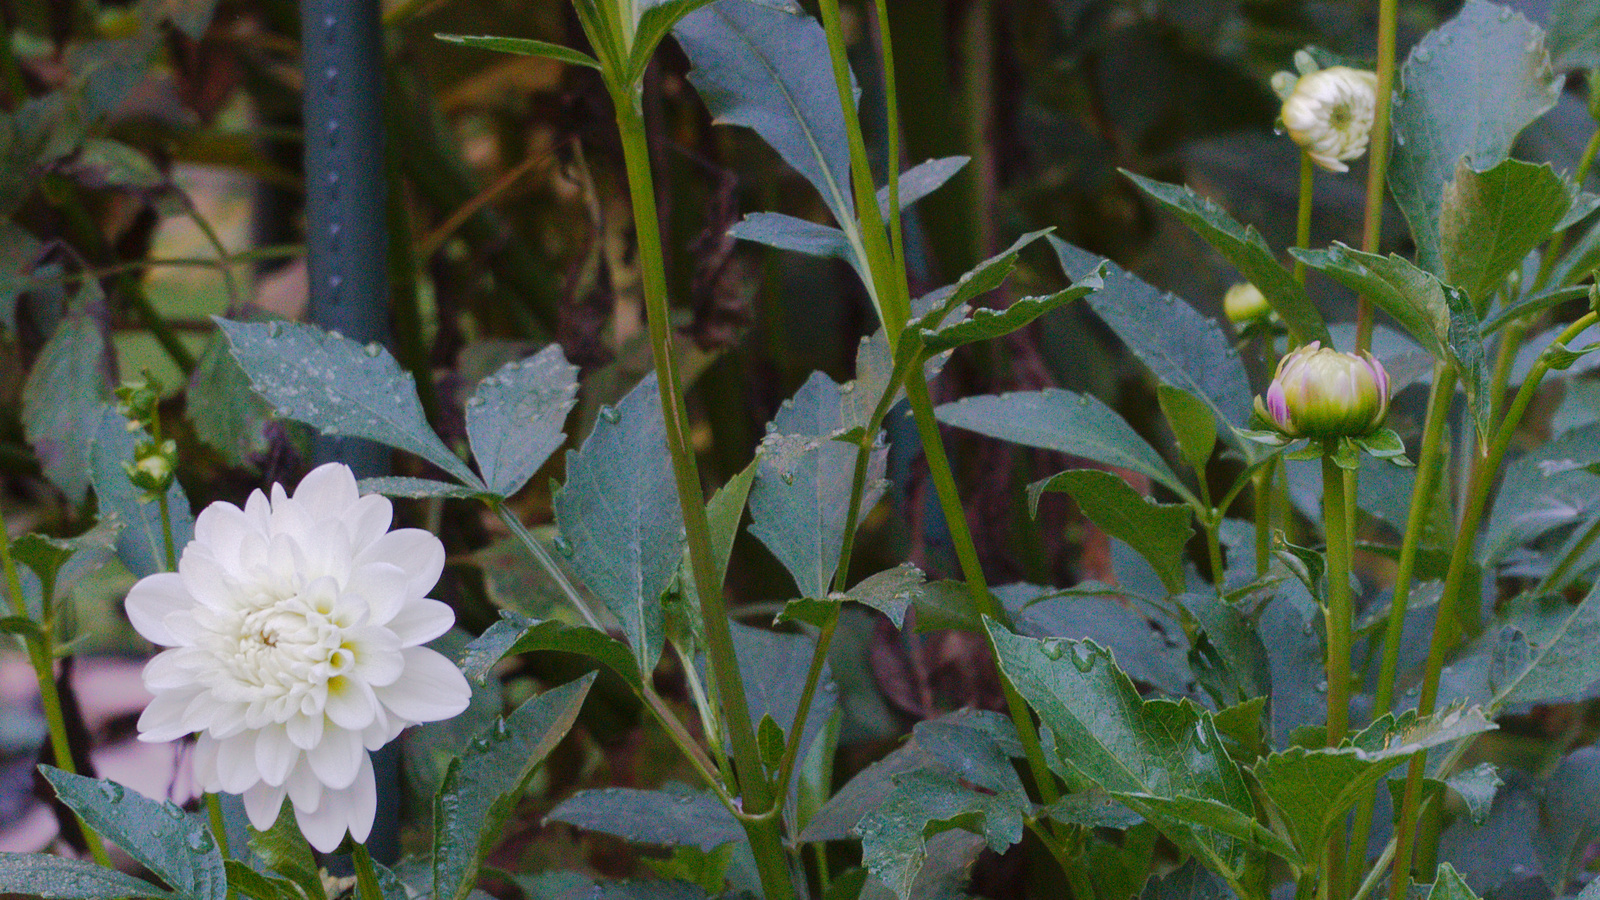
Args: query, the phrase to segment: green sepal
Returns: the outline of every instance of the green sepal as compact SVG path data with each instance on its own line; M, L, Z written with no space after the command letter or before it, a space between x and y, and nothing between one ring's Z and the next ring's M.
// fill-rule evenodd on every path
M1359 454L1356 440L1349 437L1341 437L1330 442L1328 457L1340 468L1353 471L1359 467Z

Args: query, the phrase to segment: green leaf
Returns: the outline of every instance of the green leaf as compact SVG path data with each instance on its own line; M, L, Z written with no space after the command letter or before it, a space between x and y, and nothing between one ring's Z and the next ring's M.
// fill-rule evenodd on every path
M663 641L663 612L661 597L673 578L683 548L681 516L654 375L647 376L613 408L603 408L593 430L579 450L567 453L567 481L554 497L556 523L572 552L570 562L588 587L617 616L642 673L650 673L658 659Z
M1217 439L1217 422L1212 410L1196 396L1181 388L1162 383L1157 390L1159 404L1168 423L1172 429L1180 451L1186 462L1198 471L1203 471L1214 451Z
M0 633L12 634L29 638L42 639L44 635L41 626L28 616L12 615L0 617ZM42 609L30 609L30 614L42 615ZM32 606L38 603L37 598L28 604Z
M1254 227L1241 225L1211 199L1201 197L1187 187L1163 183L1121 169L1123 174L1149 195L1167 207L1234 266L1247 280L1258 288L1292 333L1302 342L1317 340L1327 343L1330 339L1323 319L1303 288L1283 266Z
M500 618L468 645L461 661L462 672L470 679L482 685L487 679L493 666L507 656L536 651L556 651L578 654L606 666L638 690L641 684L640 669L626 646L603 632L594 629L553 620L534 620L517 613L503 610Z
M1440 249L1443 281L1464 289L1476 308L1482 308L1493 292L1502 286L1506 275L1521 265L1526 255L1545 240L1573 203L1573 188L1547 164L1539 165L1509 159L1481 172L1463 160L1456 168L1453 179L1445 185L1440 216Z
M1068 594L1031 584L1013 584L996 587L993 592L1015 621L1019 632L1035 637L1050 638L1089 639L1113 652L1120 668L1135 681L1177 697L1189 694L1194 677L1181 650L1170 645L1151 619L1142 614L1131 601L1108 593L1112 589L1106 588L1100 593ZM1177 639L1182 640L1180 625L1168 620L1163 624ZM964 592L957 596L971 609ZM927 615L919 608L919 625Z
M1230 836L1251 847L1274 854L1296 867L1302 867L1305 863L1294 847L1284 838L1257 822L1251 814L1214 800L1183 796L1173 798L1142 795L1129 795L1145 806L1158 811L1169 819L1186 822Z
M1030 512L1036 516L1038 499L1044 491L1064 491L1074 498L1083 514L1109 535L1128 544L1149 562L1171 594L1181 593L1184 588L1184 548L1193 533L1191 526L1193 511L1185 504L1159 504L1139 493L1115 474L1094 469L1073 469L1028 486Z
M939 406L935 415L947 424L1026 446L1072 454L1119 467L1150 477L1191 503L1199 502L1155 450L1118 415L1097 398L1057 389L976 396Z
M619 787L579 791L561 803L546 816L546 821L564 822L578 828L612 835L636 843L664 846L690 846L709 852L725 844L744 840L743 829L713 793L683 789L673 790L641 790Z
M859 582L845 593L845 598L872 608L883 614L898 628L902 627L907 610L916 598L926 591L928 584L922 571L910 563L905 563L893 568L877 573Z
M1450 776L1446 783L1463 801L1474 824L1483 825L1489 814L1499 788L1504 783L1495 765L1485 762Z
M1450 711L1434 718L1420 721L1410 711L1397 720L1388 714L1337 748L1308 749L1296 746L1270 755L1256 763L1251 770L1266 797L1272 802L1305 858L1315 866L1324 858L1333 829L1343 823L1346 815L1361 797L1369 795L1385 774L1419 752L1494 728L1480 709Z
M311 325L278 322L256 323L238 322L217 318L217 323L231 343L234 356L257 390L284 417L309 424L327 434L366 438L409 452L436 465L466 485L483 490L482 481L435 435L423 412L411 374L403 370L379 343L362 345Z
M1089 296L1088 304L1134 354L1149 367L1160 382L1188 391L1210 405L1223 425L1244 426L1250 422L1252 395L1246 371L1231 343L1213 318L1204 316L1169 293L1161 292L1109 262L1103 288ZM1070 275L1088 271L1100 258L1059 240L1051 239L1064 270ZM1230 428L1221 428L1222 437L1249 453Z
M11 550L14 559L30 568L38 578L43 600L47 606L68 594L79 580L103 567L114 556L117 537L123 527L120 519L113 513L108 513L95 527L73 538L61 539L38 534L26 534L14 540Z
M990 849L1000 853L1021 840L1029 807L1026 796L982 794L951 775L925 770L917 770L895 778L894 786L880 807L863 819L856 829L861 836L863 865L902 900L913 897L916 880L929 857L929 838L954 827L981 833Z
M1067 288L1050 295L1023 297L1003 309L978 308L966 318L932 331L923 331L924 355L936 354L961 346L1007 335L1027 326L1042 316L1068 303L1089 295L1104 286L1105 264L1081 278Z
M952 156L926 160L900 173L898 186L901 209L905 209L934 192L958 173L971 159L966 156ZM886 220L890 212L889 206L890 200L888 186L878 189L877 197L881 213Z
M1428 900L1479 900L1478 895L1473 892L1452 865L1448 863L1442 863L1437 870L1434 883L1428 894Z
M475 48L520 55L540 56L568 64L600 69L599 62L585 53L559 45L539 40L509 37L456 35L439 33L434 35L438 40Z
M1600 583L1575 606L1558 595L1514 599L1508 606L1500 628L1488 628L1480 640L1489 654L1488 685L1494 690L1492 708L1497 709L1510 704L1551 700L1582 690L1600 679L1600 656L1593 652L1600 640Z
M728 230L728 234L735 238L816 257L839 259L850 263L865 279L867 275L856 258L846 235L838 228L812 222L782 213L756 212L748 215Z
M1383 256L1362 252L1337 242L1327 251L1292 251L1310 267L1367 297L1390 315L1435 358L1444 360L1455 367L1478 422L1480 434L1488 434L1488 372L1477 318L1469 296L1397 255Z
M713 568L717 581L716 587L721 590L749 495L759 464L753 461L716 491L707 505L707 520L710 531ZM678 579L683 591L683 602L677 605L682 614L688 618L697 640L703 640L703 626L699 618L700 603L686 546L679 564Z
M1562 71L1577 68L1590 69L1600 67L1600 4L1590 0L1565 0L1550 6L1545 41L1556 69Z
M483 496L483 492L462 485L424 478L389 476L360 479L357 486L362 494L376 493L391 497L410 499L444 498L463 499Z
M634 39L625 79L631 83L642 79L651 57L663 38L687 15L709 4L715 0L644 0L634 30Z
M512 875L527 900L570 900L581 897L585 900L709 900L709 895L700 887L679 881L612 881L596 880L571 871L557 870L533 876Z
M273 410L251 386L250 380L229 351L226 337L219 332L212 335L197 365L186 394L185 414L194 428L197 437L218 451L229 465L242 468L255 466L254 459L268 450L264 427L271 419Z
M497 373L483 380L466 404L465 419L469 442L484 481L495 494L509 496L522 487L566 439L562 425L576 401L577 369L567 361L559 345L553 343L527 359L507 363Z
M1141 799L1145 797L1209 799L1248 814L1254 808L1252 796L1238 767L1230 760L1208 713L1190 701L1144 700L1104 649L1088 641L1038 640L1013 635L989 619L986 623L1001 669L1054 736L1060 761L1129 806L1176 843L1233 883L1249 863L1252 848L1230 835L1189 823Z
M807 635L784 634L732 623L732 633L752 729L759 730L763 718L770 717L787 735L796 719L803 685L816 648L816 638ZM836 694L828 686L832 678L828 666L824 664L816 692L803 724L799 744L801 748L810 747L831 714L837 702ZM792 807L793 795L786 794Z
M529 700L470 744L465 753L451 764L433 804L433 896L442 900L464 900L473 889L482 861L502 836L501 828L513 812L521 793L536 768L571 728L596 675L590 674Z
M39 767L59 798L80 817L87 826L118 845L172 888L175 895L190 900L223 900L227 892L223 860L205 822L187 814L169 801L161 803L109 781L74 775L47 765Z
M1185 610L1194 617L1206 639L1193 641L1194 647L1190 654L1191 665L1201 686L1211 693L1218 706L1223 707L1270 695L1272 688L1270 661L1254 622L1237 608L1212 596L1188 593L1180 598Z
M748 530L769 549L791 575L801 596L826 599L837 566L849 512L857 446L829 439L842 428L840 389L828 376L817 371L779 410L761 447L749 504L752 522ZM860 509L862 515L872 508L880 494L887 452L880 448L871 452Z
M126 898L167 898L174 895L164 889L119 871L86 861L74 860L42 853L0 852L0 893L25 895L52 900L122 900Z
M1508 158L1517 135L1530 123L1555 105L1562 83L1552 72L1540 31L1519 13L1505 14L1505 8L1482 0L1469 0L1456 17L1423 37L1413 48L1403 68L1393 114L1394 143L1389 170L1390 189L1411 227L1421 268L1436 274L1442 273L1440 217L1446 185L1455 175L1463 156L1478 171L1488 170Z
M101 516L115 515L123 525L116 542L118 556L131 573L140 578L168 569L160 503L145 501L142 491L136 490L129 481L124 465L133 461L136 444L149 438L145 432L128 432L126 419L110 407L103 407L90 450L92 482ZM180 555L193 536L194 521L187 498L180 484L175 479L167 493L167 503L175 552Z
M45 475L74 504L81 503L90 484L90 444L100 408L109 396L105 363L105 344L100 326L88 316L79 314L63 319L29 370L22 392L22 422L26 438L33 447Z
M296 884L288 880L264 875L236 860L230 859L225 861L226 875L231 887L241 895L259 900L307 900Z
M932 307L917 319L916 326L925 333L937 334L947 318L980 297L1000 287L1011 274L1023 249L1051 232L1051 227L1022 235L1005 250L982 262L959 278L957 282L918 300L914 307Z
M825 35L815 19L770 3L721 3L695 11L678 22L672 31L692 65L689 77L716 122L749 127L816 188L838 223L854 222L847 134L831 67Z
M1064 823L1077 825L1087 828L1106 828L1121 830L1133 827L1143 821L1142 817L1111 797L1096 791L1066 795L1040 812L1041 817Z

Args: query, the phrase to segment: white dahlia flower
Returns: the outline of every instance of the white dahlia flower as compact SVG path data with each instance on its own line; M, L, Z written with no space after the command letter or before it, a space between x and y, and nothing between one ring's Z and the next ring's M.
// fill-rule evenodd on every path
M1348 171L1346 162L1360 157L1367 149L1375 112L1376 94L1376 74L1341 66L1333 66L1300 76L1282 106L1281 119L1291 138L1321 167L1336 172Z
M270 828L287 796L308 842L325 853L336 848L347 831L355 841L366 841L375 817L376 793L369 753L390 741L409 725L449 718L466 709L471 689L455 664L422 644L448 631L455 619L450 607L426 596L441 574L445 556L442 543L418 528L389 531L393 506L381 495L360 496L350 468L332 463L310 472L290 496L274 484L270 498L256 490L242 509L226 502L212 503L197 517L193 540L184 550L176 573L157 573L135 584L125 604L135 630L164 649L146 665L142 679L155 697L139 719L140 740L165 743L196 732L196 778L205 790L240 794L255 828Z

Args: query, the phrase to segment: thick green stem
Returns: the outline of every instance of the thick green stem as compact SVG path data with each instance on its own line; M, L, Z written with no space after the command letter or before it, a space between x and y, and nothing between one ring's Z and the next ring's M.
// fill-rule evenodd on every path
M1270 550L1272 489L1276 461L1274 458L1251 476L1255 533L1254 551L1255 555L1256 576L1259 580L1267 575L1271 560Z
M1433 509L1433 502L1440 479L1444 435L1456 384L1456 370L1442 363L1435 364L1414 488L1396 569L1391 606L1385 629L1381 661L1372 714L1378 717L1389 711L1393 703L1397 677L1400 646L1413 575L1422 536ZM1366 862L1366 836L1370 831L1376 799L1375 792L1362 798L1355 815L1347 871L1359 872Z
M1333 447L1329 447L1323 459L1323 511L1326 538L1327 586L1326 622L1327 642L1326 666L1327 684L1327 745L1336 748L1347 733L1350 695L1350 670L1353 602L1350 586L1351 537L1347 520L1344 471L1332 460Z
M1362 240L1362 250L1376 254L1379 248L1390 145L1391 106L1396 66L1398 0L1379 0L1376 42L1377 55L1374 117L1369 136L1369 157ZM1364 295L1358 298L1357 317L1357 349L1370 349L1373 320L1371 301Z
M208 792L203 796L211 829L221 857L225 860L232 858L225 819L219 796L213 792ZM237 896L237 889L230 883L227 888L226 895L229 900Z
M764 815L781 804L763 770L732 637L725 601L715 572L703 490L695 457L688 438L689 423L673 353L669 303L654 184L650 168L647 134L634 86L611 85L631 196L639 262L653 361L695 586L699 597L709 663L733 747L740 790L747 813ZM769 900L782 900L796 896L777 816L743 822L752 845L764 890Z
M1445 655L1455 645L1459 630L1457 609L1473 555L1473 548L1490 489L1514 434L1549 367L1547 359L1542 356L1527 376L1497 430L1486 454L1475 468L1466 493L1465 504L1453 546L1419 694L1418 716L1430 716L1435 708ZM1391 890L1392 900L1401 900L1412 863L1418 804L1421 798L1424 759L1419 755L1409 766L1400 813ZM1591 311L1578 319L1556 339L1555 344L1564 344L1595 323L1600 316Z

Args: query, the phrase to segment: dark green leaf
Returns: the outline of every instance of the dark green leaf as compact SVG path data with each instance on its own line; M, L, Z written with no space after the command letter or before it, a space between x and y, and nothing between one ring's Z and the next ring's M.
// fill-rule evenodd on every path
M186 396L185 413L200 439L217 450L230 465L238 467L253 467L255 458L267 452L268 444L263 428L271 419L273 410L251 386L250 380L229 351L227 338L219 332L212 335L192 377Z
M1161 483L1192 504L1199 502L1159 455L1121 417L1096 398L1058 389L970 397L938 407L935 413L941 422L1022 445L1071 454L1131 470Z
M0 632L32 638L42 639L44 635L40 625L32 619L25 616L0 616Z
M947 318L980 297L1001 286L1014 269L1022 250L1053 230L1048 228L1022 235L1004 251L984 261L960 277L957 283L919 300L917 306L931 305L930 310L918 318L917 327L926 333L937 334ZM931 298L937 296L937 303L930 303ZM962 340L951 347L971 341Z
M960 171L971 159L966 156L953 156L926 160L900 173L899 179L899 199L903 210L932 193ZM877 197L881 213L886 220L890 214L889 205L890 199L888 186L879 189Z
M249 847L267 868L294 884L307 900L327 900L325 885L320 874L317 861L305 839L300 832L292 804L283 804L273 826L264 832L258 832L252 827L249 832Z
M664 846L692 846L708 852L724 844L743 840L742 827L715 796L708 792L684 790L659 791L613 787L580 791L561 803L546 816L546 821L563 822L585 830L613 835L632 842Z
M1362 796L1368 796L1386 773L1419 752L1494 728L1479 709L1454 710L1433 719L1419 721L1409 712L1397 722L1391 715L1383 717L1336 749L1295 747L1269 755L1251 769L1265 796L1272 802L1305 858L1314 863L1323 859L1333 830Z
M866 277L852 250L847 236L839 228L815 223L782 213L756 212L748 215L729 229L728 234L735 238L813 256L845 260L854 266Z
M33 447L45 475L74 504L81 503L90 484L90 445L101 406L109 396L105 359L105 346L100 326L86 315L72 315L60 323L29 371L22 392L22 422L26 438Z
M943 352L961 346L1000 337L1019 330L1044 315L1068 303L1089 295L1103 286L1105 268L1103 264L1098 270L1082 277L1069 287L1050 295L1025 297L1017 300L1003 309L978 308L966 318L936 330L923 332L924 353L929 355Z
M801 691L816 648L816 640L813 636L785 634L733 624L732 633L752 729L759 729L763 718L770 717L787 735L793 725L800 707ZM813 697L803 725L799 743L800 748L811 748L817 734L832 713L837 701L835 692L828 687L832 677L825 663L819 681L819 687Z
M1111 650L1123 671L1136 681L1174 696L1188 695L1193 677L1181 649L1169 645L1152 620L1139 612L1131 601L1106 593L1062 594L1036 585L1015 584L996 587L993 592L1016 623L1019 631L1033 637L1048 638L1089 639ZM1182 639L1177 623L1167 623L1176 638ZM970 608L967 594L963 591L957 597ZM919 606L919 626L925 617Z
M497 373L483 380L466 404L465 419L469 442L482 477L491 491L506 497L516 492L567 438L562 429L568 413L576 401L577 369L566 360L559 345L553 343L531 357L507 363Z
M1529 252L1550 237L1552 229L1573 204L1573 188L1547 164L1539 165L1508 159L1483 172L1463 161L1456 168L1453 179L1445 185L1440 218L1440 249L1443 281L1463 289L1479 309L1495 290L1503 286L1505 275L1519 267Z
M129 481L124 465L133 461L136 445L149 437L145 432L128 432L126 420L111 407L103 407L90 451L92 482L102 516L115 515L124 526L116 538L117 554L125 566L138 578L168 569L160 503L143 499L143 492L135 489ZM186 495L176 479L167 492L167 504L175 553L180 555L193 536L194 521Z
M928 837L955 827L982 833L989 848L999 853L1020 841L1030 806L1025 795L980 793L951 775L925 770L917 770L895 778L894 786L880 807L861 821L856 830L861 834L863 864L902 900L911 899L918 875L929 857Z
M910 563L905 563L894 568L872 575L858 583L846 592L846 598L870 607L882 613L898 628L902 626L906 612L913 601L923 593L928 584L922 571Z
M1140 553L1157 573L1171 595L1184 590L1184 548L1192 533L1192 508L1183 504L1159 504L1139 493L1118 476L1101 470L1075 468L1029 486L1030 511L1037 516L1038 497L1045 491L1064 491L1074 498L1083 514L1109 535L1126 543Z
M413 379L380 344L362 345L311 325L277 322L257 323L237 322L218 318L217 323L231 343L234 355L258 392L277 408L278 415L306 423L329 434L366 438L400 449L433 463L463 483L482 490L482 482L435 434L425 418Z
M1555 105L1562 82L1552 74L1540 31L1520 14L1503 14L1506 8L1483 0L1468 0L1457 17L1423 37L1413 48L1403 68L1393 114L1394 145L1389 170L1389 185L1412 230L1422 269L1441 274L1440 216L1444 190L1464 156L1475 170L1488 170L1507 158L1521 129Z
M1247 374L1233 347L1214 319L1204 316L1169 293L1161 292L1111 263L1102 289L1089 296L1088 303L1134 354L1149 367L1159 381L1184 390L1204 400L1216 413L1221 425L1244 426L1250 422L1252 395ZM1087 271L1101 259L1054 238L1050 239L1065 271L1074 276ZM1250 450L1225 426L1219 434L1248 454Z
M1055 639L1037 640L1015 636L988 620L987 626L1002 671L1054 735L1060 761L1131 807L1175 843L1233 882L1247 866L1252 848L1229 835L1196 826L1141 801L1142 797L1209 799L1243 812L1254 810L1253 799L1240 771L1228 756L1209 714L1189 701L1144 700L1103 649L1093 643Z
M636 688L640 685L640 670L626 646L603 632L594 629L553 620L533 620L511 611L501 611L501 618L470 643L461 661L462 670L468 678L481 684L488 677L493 666L505 657L525 652L552 651L579 654L604 665Z
M434 800L433 896L442 900L464 900L472 890L484 858L502 836L501 827L510 816L523 789L536 768L569 731L596 676L592 673L529 700L470 744L466 752L451 765Z
M813 374L790 401L782 406L763 442L749 504L752 521L749 530L785 565L802 597L827 598L837 565L849 511L858 447L829 438L842 428L840 388L821 372ZM859 514L869 511L879 496L887 452L881 449L871 452Z
M1330 340L1324 320L1302 287L1282 265L1253 226L1241 225L1210 199L1201 197L1186 187L1154 181L1123 170L1124 174L1149 195L1170 209L1187 225L1222 255L1251 283L1257 286L1290 330L1303 342Z
M711 546L714 571L717 579L717 589L721 589L746 505L759 463L753 461L716 491L707 505L707 519L711 534ZM687 546L679 565L679 583L683 589L683 602L677 605L698 640L703 640L703 628L699 616L700 605Z
M1592 651L1600 640L1600 583L1575 606L1558 595L1515 599L1509 605L1500 628L1487 628L1481 641L1489 655L1489 686L1494 690L1493 707L1555 699L1579 691L1600 680L1600 656Z
M1488 390L1483 344L1474 307L1467 295L1395 254L1387 257L1356 250L1337 242L1327 251L1295 251L1295 255L1311 267L1366 297L1393 317L1435 358L1445 360L1455 367L1478 421L1480 434L1488 433Z
M1226 707L1252 699L1270 696L1272 689L1270 662L1254 622L1234 607L1214 597L1201 594L1189 594L1179 598L1185 609L1194 617L1205 637L1205 642L1197 642L1190 656L1198 680L1213 696L1219 706Z
M506 53L544 57L568 64L600 69L599 62L585 53L556 44L538 40L509 37L453 35L454 34L435 34L436 39L469 47Z
M1056 821L1088 828L1107 828L1122 830L1132 827L1143 821L1142 817L1111 797L1100 793L1082 793L1067 795L1041 812L1043 817Z
M1479 900L1478 895L1473 892L1452 865L1443 862L1437 870L1433 885L1428 894L1428 900Z
M122 900L126 898L165 898L173 896L170 892L137 878L97 864L40 853L0 852L0 893L25 895L52 900Z
M663 38L687 15L715 1L713 0L645 0L636 7L640 11L635 25L633 45L625 75L628 82L633 83L642 79L651 57Z
M225 861L226 874L231 887L235 889L239 895L257 900L306 900L297 885L289 880L264 875L236 860L230 859Z
M223 900L226 894L226 880L222 858L206 824L201 819L191 816L169 801L162 804L113 782L78 776L47 766L39 767L62 801L91 828L123 848L138 862L149 869L170 886L175 895L186 900Z
M617 616L642 673L653 670L663 642L663 613L661 597L674 576L683 546L681 516L654 375L646 377L613 408L604 408L580 451L568 451L567 464L568 479L555 497L555 521L572 551L570 561L586 585Z
M680 20L672 31L693 66L689 76L716 122L749 127L816 188L838 223L855 222L846 131L822 27L806 15L770 4L737 2L716 4L696 11Z
M1592 0L1565 0L1550 5L1545 43L1558 70L1600 67L1600 5Z
M1198 471L1203 471L1214 451L1217 438L1217 422L1212 410L1196 396L1181 388L1162 383L1158 388L1158 402L1169 425L1172 429L1180 451L1186 462Z
M1473 767L1450 776L1445 783L1464 801L1473 822L1479 826L1485 823L1499 788L1504 783L1493 763L1481 763Z

